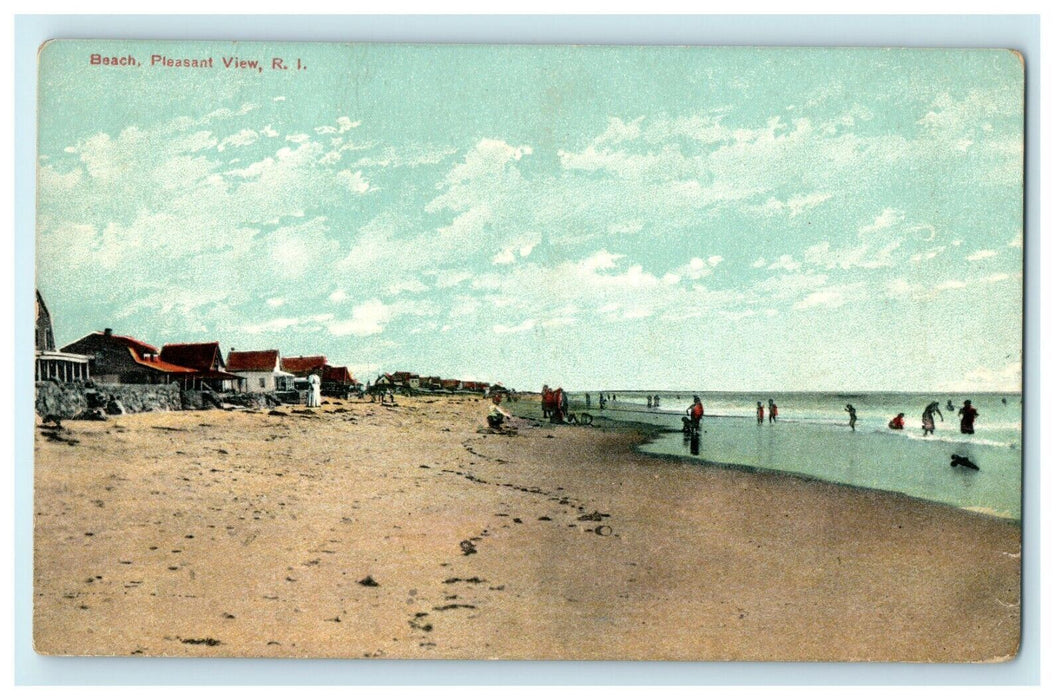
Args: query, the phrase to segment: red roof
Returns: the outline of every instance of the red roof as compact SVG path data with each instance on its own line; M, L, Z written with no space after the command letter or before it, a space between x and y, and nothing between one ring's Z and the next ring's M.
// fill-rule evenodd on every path
M218 342L210 343L175 343L163 345L160 355L161 360L178 365L204 371L215 369L215 365L224 367Z
M268 350L264 351L230 351L227 361L227 367L230 372L248 371L271 372L276 369L279 356L279 350Z
M347 384L352 384L356 382L348 368L344 366L340 367L336 367L326 365L323 369L322 381L326 381Z
M327 364L327 358L324 356L301 356L297 357L286 357L281 359L281 370L295 374L308 374L323 367Z
M163 373L180 374L195 374L197 370L180 366L163 361L159 359L145 359L141 357L133 347L127 347L128 351L135 362L140 365Z

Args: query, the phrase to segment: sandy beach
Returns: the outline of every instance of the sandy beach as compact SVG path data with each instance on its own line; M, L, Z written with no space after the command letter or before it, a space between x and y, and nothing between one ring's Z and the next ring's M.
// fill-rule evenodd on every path
M633 449L645 436L637 431L541 425L519 420L516 436L485 433L487 402L474 397L398 398L397 406L330 399L319 409L196 411L126 415L103 422L67 422L52 439L38 428L35 447L34 642L39 653L89 655L569 659L1000 661L1015 655L1020 641L1020 524L909 498L780 475L708 467L638 454Z

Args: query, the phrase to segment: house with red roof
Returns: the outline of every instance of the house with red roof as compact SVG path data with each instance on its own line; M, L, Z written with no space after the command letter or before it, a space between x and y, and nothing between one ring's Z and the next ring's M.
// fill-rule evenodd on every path
M228 391L240 387L244 381L242 377L225 371L226 367L218 341L207 343L171 343L163 346L159 356L165 362L197 370L192 380L194 386L206 386L216 391Z
M280 369L290 373L296 377L305 378L312 374L316 374L323 379L322 373L327 364L327 358L324 356L298 356L296 357L287 357L281 358L280 365Z
M159 384L178 382L185 388L192 386L196 370L164 361L160 356L159 350L152 345L128 336L114 334L111 328L93 333L63 347L62 352L89 356L90 372L98 383Z
M359 383L346 366L338 366L324 365L322 372L321 391L323 395L347 398L350 393L358 390Z
M254 393L269 393L277 391L290 391L294 389L294 374L281 370L280 363L280 354L278 350L251 351L236 351L232 349L227 357L227 371L244 379L244 390Z

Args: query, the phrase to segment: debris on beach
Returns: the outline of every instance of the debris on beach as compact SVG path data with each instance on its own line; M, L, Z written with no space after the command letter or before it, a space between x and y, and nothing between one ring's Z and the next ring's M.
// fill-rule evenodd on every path
M216 646L222 644L219 640L212 638L190 638L186 639L182 638L180 641L185 644L194 645Z
M599 522L604 518L611 517L610 514L605 513L601 513L595 510L591 513L579 516L576 520L583 521L592 521Z
M277 410L273 409L275 410L270 410L267 414L267 415L272 416L279 416L283 417L289 415L286 412Z
M364 578L358 581L360 585L368 587L377 587L380 585L377 581L376 582L370 574Z
M477 552L476 548L471 541L467 540L460 541L460 547L464 555L467 556L473 554Z

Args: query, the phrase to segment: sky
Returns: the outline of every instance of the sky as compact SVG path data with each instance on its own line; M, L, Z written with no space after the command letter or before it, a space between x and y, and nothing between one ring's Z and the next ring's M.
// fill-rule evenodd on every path
M104 327L151 343L219 341L225 350L279 349L284 355L321 354L364 379L395 370L504 383L515 388L756 390L1017 391L1021 383L1024 65L1015 53L989 50L808 49L381 45L65 41L48 44L40 54L37 279L61 346ZM151 55L213 60L213 69L150 66ZM136 58L136 66L91 65L93 55ZM224 57L259 61L264 70L225 68ZM290 68L272 70L273 57Z

